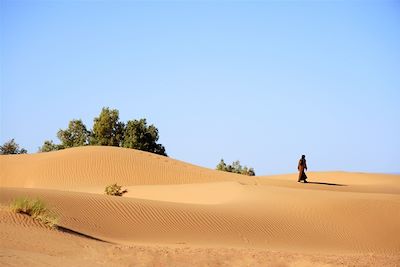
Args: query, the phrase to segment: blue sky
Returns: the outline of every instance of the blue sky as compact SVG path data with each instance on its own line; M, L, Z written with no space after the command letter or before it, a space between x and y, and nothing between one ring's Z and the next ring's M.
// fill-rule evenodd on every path
M57 141L56 132L61 128L66 128L69 120L81 118L90 129L93 118L98 115L103 106L119 109L121 121L145 117L159 129L161 142L171 157L213 169L222 157L228 162L239 159L242 164L254 167L258 175L295 172L300 154L307 154L309 170L318 171L338 170L370 172L400 172L400 5L398 1L249 2L209 1L187 2L85 1L0 1L1 33L0 46L1 126L0 137L1 144L12 138L33 154L46 139Z

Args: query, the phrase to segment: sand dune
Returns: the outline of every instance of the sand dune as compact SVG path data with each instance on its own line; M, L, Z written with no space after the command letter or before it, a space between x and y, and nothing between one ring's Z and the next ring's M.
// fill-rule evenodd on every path
M348 192L377 193L400 194L400 175L381 174L361 173L337 172L310 172L306 175L309 177L309 182L307 189L338 191ZM297 174L288 174L286 175L278 175L263 177L262 176L258 183L265 185L278 186L294 188L305 188L302 184L293 183L297 178Z
M132 243L187 244L224 246L267 247L282 250L340 252L372 252L397 253L400 249L398 237L394 234L400 232L400 217L396 214L400 208L400 201L398 196L374 194L348 193L322 192L317 191L305 192L297 192L292 189L280 188L246 188L240 198L225 204L209 205L188 204L130 198L123 198L76 192L34 189L1 189L0 201L5 204L17 196L24 195L41 198L53 206L62 219L61 225L70 229L111 242L128 244Z
M158 185L130 186L125 188L129 191L123 196L128 197L160 201L181 203L202 204L211 204L211 205L227 203L235 201L243 195L243 186L237 182L216 182L212 183L189 184L169 185ZM101 188L94 193L102 193Z
M345 255L380 255L380 263L389 265L399 260L400 250L400 175L369 174L337 172L309 173L310 184L296 183L296 174L264 177L249 177L206 169L179 161L135 150L105 147L82 147L49 153L0 157L1 171L0 205L6 206L13 198L20 196L38 197L45 200L61 218L60 225L88 236L123 246L159 246L212 247L221 252L225 248L277 251L292 256L296 253L303 255L320 254L341 257ZM123 197L105 196L103 192L105 185L116 182L126 186L129 192ZM2 223L10 232L20 229L15 222L20 221L23 227L25 219L5 212L1 218L7 218ZM94 244L101 243L95 253L105 249L103 243L91 240ZM10 253L15 253L15 245L7 248ZM7 233L0 236L3 241L11 233ZM313 261L308 258L306 267ZM367 265L377 263L368 260ZM42 229L39 224L33 226Z
M152 185L194 183L198 183L214 181L232 181L232 174L214 171L169 158L137 150L112 147L80 147L53 152L23 155L9 155L0 157L0 163L2 167L0 186L5 187L43 188L69 190L78 190L83 187L102 186L116 182L123 185L142 185L147 184ZM241 175L235 175L234 180L246 182L248 178Z
M75 266L138 266L144 267L151 266L260 266L298 266L302 267L313 266L393 266L400 261L400 255L382 255L372 254L346 255L320 254L314 253L310 254L265 250L267 249L244 248L187 246L183 244L163 246L153 244L149 245L124 245L101 242L73 233L50 229L26 216L12 213L0 207L0 266L56 266L60 267Z

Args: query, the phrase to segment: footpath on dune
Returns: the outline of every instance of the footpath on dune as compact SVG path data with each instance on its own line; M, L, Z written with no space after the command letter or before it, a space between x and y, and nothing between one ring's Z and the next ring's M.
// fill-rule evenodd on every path
M14 198L20 196L39 197L50 205L60 217L60 225L83 234L117 244L152 244L255 248L284 251L336 253L371 253L400 254L400 242L396 234L400 232L400 199L398 191L399 176L376 175L344 173L312 173L309 178L315 182L305 185L290 180L293 175L277 177L249 177L206 169L179 161L135 150L106 147L82 147L62 151L30 155L0 156L1 172L0 204L6 205ZM105 186L114 182L129 187L127 197L114 197L101 194Z

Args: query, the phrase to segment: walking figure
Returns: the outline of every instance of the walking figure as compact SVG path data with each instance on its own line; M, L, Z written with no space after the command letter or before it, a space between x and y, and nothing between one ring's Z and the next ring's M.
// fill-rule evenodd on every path
M305 170L307 170L307 166L306 162L305 155L302 155L301 159L299 161L298 165L298 169L299 173L298 182L301 182L302 179L305 182L303 183L307 183L307 177L305 173Z

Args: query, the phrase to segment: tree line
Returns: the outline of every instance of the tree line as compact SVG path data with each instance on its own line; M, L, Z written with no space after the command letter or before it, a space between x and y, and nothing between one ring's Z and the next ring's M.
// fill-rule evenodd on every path
M44 141L43 145L39 148L39 152L47 152L59 150L67 148L90 145L109 146L114 146L141 150L157 154L167 156L165 147L161 144L157 143L159 136L158 130L153 124L148 126L147 120L143 118L138 120L130 120L125 123L119 120L119 110L103 107L98 117L94 117L92 130L88 130L85 124L79 119L74 119L70 121L66 129L61 129L56 133L60 143L56 144L51 140ZM0 146L0 154L20 154L27 153L26 149L20 149L13 139Z
M136 149L162 155L167 156L165 148L162 144L157 143L159 136L158 129L153 125L148 125L146 119L130 120L125 123L119 120L119 111L116 109L111 109L107 107L103 107L98 117L95 117L93 121L93 127L90 131L80 119L74 119L70 121L66 129L61 129L57 132L57 136L60 142L57 144L50 140L44 141L43 145L39 148L39 152L47 152L59 150L67 148L91 145L108 146L112 146ZM235 161L231 164L226 164L222 158L220 162L216 167L217 170L252 176L256 176L253 168L249 168L240 164L240 161ZM0 146L0 154L24 154L28 151L21 147L12 139Z

